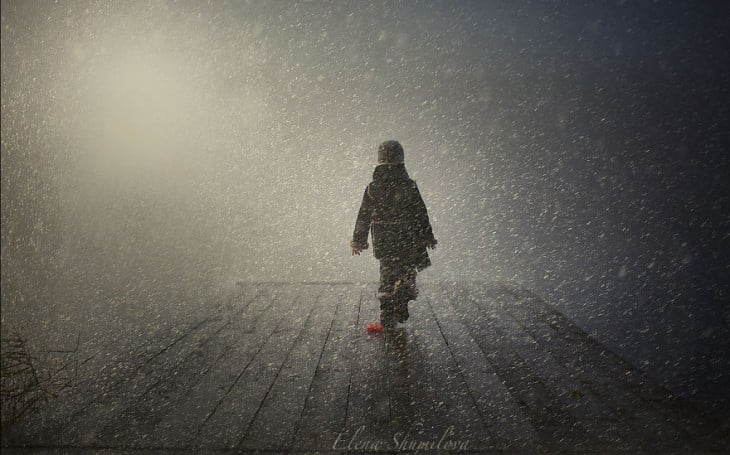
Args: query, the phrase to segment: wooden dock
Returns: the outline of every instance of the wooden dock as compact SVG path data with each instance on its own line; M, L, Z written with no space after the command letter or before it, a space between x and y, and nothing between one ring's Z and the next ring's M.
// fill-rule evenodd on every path
M367 334L365 324L379 320L374 284L239 284L238 291L196 319L163 327L126 349L95 356L85 365L87 373L69 392L49 403L40 413L2 433L3 451L110 452L135 450L165 453L191 452L326 453L371 452L410 453L468 452L477 453L710 453L726 451L729 443L716 422L662 388L592 339L567 319L531 293L501 284L422 284L420 298L411 304L411 319L390 333Z

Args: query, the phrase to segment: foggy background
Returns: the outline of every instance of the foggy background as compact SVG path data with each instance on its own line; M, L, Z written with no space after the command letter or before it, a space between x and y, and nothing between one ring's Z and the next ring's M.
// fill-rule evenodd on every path
M377 263L370 254L352 259L348 246L363 190L370 180L380 141L397 138L405 148L406 166L425 199L440 247L432 253L433 266L418 277L423 282L510 280L538 294L610 348L683 395L694 398L719 415L728 416L728 261L730 222L728 136L728 4L723 2L536 2L218 2L185 1L103 2L2 1L2 325L21 324L45 342L64 332L82 331L87 340L106 332L128 335L183 317L235 281L376 281Z

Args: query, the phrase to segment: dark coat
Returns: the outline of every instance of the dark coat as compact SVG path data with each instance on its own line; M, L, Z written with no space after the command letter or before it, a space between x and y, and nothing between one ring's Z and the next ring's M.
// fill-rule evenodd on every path
M400 262L406 265L416 266L420 270L431 265L426 246L435 246L436 242L428 216L426 207L415 181L410 179L403 164L381 164L376 167L373 176L373 181L366 187L356 223L353 241L363 249L367 248L368 231L372 231L373 253L376 259Z

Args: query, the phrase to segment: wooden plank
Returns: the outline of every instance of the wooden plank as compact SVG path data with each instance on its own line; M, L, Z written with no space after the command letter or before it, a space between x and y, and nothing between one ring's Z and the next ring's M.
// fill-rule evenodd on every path
M341 315L333 320L332 332L356 332L360 329L357 326L359 322L359 314L362 300L364 295L362 291L371 289L366 285L350 285L342 287L344 289L340 294L347 302L353 302L341 308ZM368 302L371 296L367 296Z
M510 390L504 382L502 375L498 375L494 365L495 361L506 363L498 350L499 340L491 339L489 343L485 342L488 333L479 333L479 343L472 335L465 321L475 315L466 313L460 308L456 308L454 302L453 288L451 285L447 292L439 288L434 294L432 307L437 323L453 357L460 369L462 376L493 439L499 447L516 448L532 447L538 442L539 436L526 414L528 406L524 400L528 399L529 389ZM520 406L517 400L523 400Z
M338 307L332 326L329 340L325 345L322 355L322 370L340 370L350 372L351 363L355 336L366 328L359 326L359 312L363 297L361 287L349 287L341 291L338 295L341 303Z
M701 445L706 442L715 440L712 425L708 423L696 432L684 430L687 419L692 417L691 413L683 414L679 420L673 420L657 409L657 405L649 402L647 396L635 392L635 383L652 390L648 379L644 378L629 365L588 338L586 334L563 316L534 298L530 299L522 298L512 305L501 303L508 313L569 370L628 426L627 437L639 446L656 450L663 449L667 450L682 447L689 435ZM696 419L689 428L702 421L700 417ZM658 393L655 388L650 395Z
M120 350L118 346L113 346L114 342L97 357L85 365L91 374L87 377L90 381L103 382L107 388L115 388L114 377L122 378L141 364L152 359L170 345L182 339L186 333L218 314L234 311L236 307L247 304L259 293L258 289L253 286L237 286L232 290L226 293L218 304L205 311L205 303L200 304L200 309L192 311L193 315L188 319L180 320L168 325L164 325L157 330L141 338L138 336L134 338L135 344L131 350ZM103 378L99 380L99 372L104 372ZM98 384L93 388L97 391L101 390Z
M469 441L467 451L535 451L703 453L724 450L721 428L592 339L561 314L530 293L506 286L459 285L423 286L420 300L411 304L411 321L386 335L372 336L365 333L365 323L379 320L374 285L262 283L262 295L245 305L252 288L242 289L238 298L213 305L220 312L162 328L145 339L93 359L100 375L84 381L85 396L70 395L54 402L61 405L13 440L3 433L3 447L23 445L46 449L73 450L131 449L187 451L204 448L211 450L290 452L417 451L409 442L434 442L452 427L448 440ZM393 439L397 434L404 444L397 448Z
M458 287L457 298L461 304L458 310L477 343L485 353L491 352L490 360L500 378L505 382L511 392L522 406L539 435L539 445L542 450L554 451L567 444L578 450L585 450L590 441L585 438L585 429L579 419L572 415L562 404L556 393L540 376L536 366L532 365L516 352L509 333L505 333L471 303L468 288Z
M487 423L482 419L474 399L448 346L434 315L433 306L436 295L431 286L421 286L421 295L417 301L411 303L411 317L406 326L412 333L411 342L416 346L425 365L424 380L431 399L432 412L439 426L433 429L431 434L440 437L447 433L453 433L448 436L449 440L466 442L469 450L485 450L496 447L496 443L490 435Z
M122 413L95 435L98 444L126 447L143 447L151 445L158 446L165 429L159 426L166 416L175 415L180 416L181 404L188 402L189 393L231 346L227 339L240 336L240 326L236 323L254 300L253 298L243 306L227 308L234 313L227 316L227 321L222 327L188 354L158 382L150 388L138 399L131 402ZM192 414L184 414L185 418L190 418Z
M176 447L189 445L201 424L216 404L218 400L235 378L240 364L246 364L252 357L257 340L253 334L244 332L245 328L266 314L277 311L276 305L283 306L279 294L283 292L278 290L266 290L258 298L252 299L251 304L245 307L239 318L232 318L229 324L219 334L217 341L220 346L226 348L226 332L234 333L240 330L240 338L217 359L211 356L212 365L206 370L201 371L197 378L193 377L188 386L179 392L176 399L172 399L162 408L167 409L171 406L176 406L167 413L158 412L159 423L150 425L149 429L155 432L155 444Z
M352 375L348 400L347 415L344 432L333 447L337 449L360 450L381 450L393 439L389 428L390 418L390 407L387 384L387 371L385 359L385 337L380 334L370 334L365 332L365 324L379 321L379 303L375 296L376 286L372 285L362 289L362 298L351 360Z
M155 442L157 446L176 448L190 446L193 438L237 376L240 366L248 363L254 356L254 347L259 346L260 342L256 335L250 329L261 323L262 319L278 313L283 304L281 299L275 299L270 289L256 295L238 316L219 333L216 341L217 352L208 356L210 360L205 368L192 368L191 364L186 364L187 371L181 372L175 376L175 382L180 382L186 374L193 376L187 378L186 387L164 402L156 404L153 408L160 422L148 425L148 431L155 432Z
M415 440L433 436L440 428L440 423L431 407L432 401L429 391L431 387L425 365L420 353L416 347L411 341L411 334L402 326L386 333L385 343L389 396L391 415L390 429L392 434L398 441L394 441L398 446L408 439Z
M85 364L73 389L51 401L36 415L14 429L10 435L3 435L6 440L13 438L20 444L27 440L37 443L43 441L50 444L63 440L70 441L75 435L80 440L88 440L90 435L79 435L69 431L68 422L74 422L90 407L94 405L94 401L110 394L112 390L121 387L148 363L154 362L157 356L173 350L193 333L212 320L218 310L223 308L229 301L222 301L214 307L215 312L203 316L198 320L193 319L164 326L146 338L136 338L132 346L121 346L105 345ZM230 294L228 300L244 298L247 290L241 289L240 292Z
M300 421L307 396L310 392L315 371L319 363L325 343L329 334L338 302L330 287L326 287L320 295L302 331L292 347L257 415L238 447L244 449L273 449L286 450L291 448L292 441Z
M203 448L235 448L247 433L283 364L295 340L299 335L321 289L314 286L296 285L292 287L296 297L288 297L281 312L282 316L275 327L268 326L261 333L272 330L269 336L265 335L265 342L249 364L244 367L235 381L196 436L195 446Z
M605 445L605 447L620 448L625 444L623 436L629 429L627 425L621 423L616 415L607 407L588 389L577 380L521 327L511 316L491 299L480 294L477 287L470 292L471 299L464 299L478 306L486 317L483 321L489 328L503 335L502 339L506 349L512 350L524 360L542 383L549 388L560 410L572 416L587 433L581 437L586 442L589 438L597 440L591 446Z
M55 443L62 444L77 444L81 441L86 444L96 443L97 439L97 432L112 422L125 410L129 403L139 400L149 390L165 378L170 371L178 366L189 353L197 349L224 326L226 322L225 318L219 315L212 315L190 331L173 342L118 382L106 392L94 394L94 399L90 401L89 405L79 408L63 426Z
M278 326L282 324L292 310L292 302L296 303L299 298L299 287L291 285L260 284L271 297L261 312L254 311L245 315L242 322L244 327L241 339L233 345L224 361L219 369L213 370L215 374L211 379L218 378L219 389L216 397L211 400L212 408L209 404L202 422L198 422L195 430L181 434L183 443L186 447L195 446L200 447L200 435L205 429L207 423L219 407L224 404L236 383L241 380L242 375L251 367L255 359L261 352L270 340Z
M396 429L406 433L408 440L402 434L396 447L403 450L415 447L410 445L422 442L434 442L437 448L454 447L464 450L485 450L495 446L457 365L448 348L434 317L431 305L431 294L422 286L420 298L409 305L411 316L398 333L407 336L405 347L401 351L407 364L405 377L401 379L405 388L403 405L393 405L394 416L400 416L404 424L393 424ZM391 403L398 402L392 395L398 390L391 386Z
M361 299L360 287L348 286L337 286L333 295L337 301L337 307L328 336L323 349L292 445L296 450L330 451L338 435L344 431L351 375L352 351Z
M705 415L691 404L675 396L668 390L649 378L643 373L589 336L582 330L557 311L543 304L546 309L547 319L552 325L567 328L573 339L579 338L578 346L587 349L589 355L600 356L602 367L615 371L625 371L622 375L616 377L621 377L631 393L639 397L643 408L648 412L657 414L658 420L673 427L679 438L686 439L691 438L699 448L713 450L717 446L716 441L727 440L726 436L715 420ZM674 432L656 428L662 434L659 438L662 444L667 444L670 439L665 436ZM531 294L522 292L521 295L527 294L524 300L529 303L539 303L540 299ZM631 415L636 418L636 413Z

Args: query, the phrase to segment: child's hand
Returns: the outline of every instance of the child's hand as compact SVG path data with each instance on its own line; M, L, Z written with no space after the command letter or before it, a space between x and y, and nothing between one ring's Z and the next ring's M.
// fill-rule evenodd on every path
M434 250L435 249L438 242L434 238L434 240L430 242L426 245L428 249Z
M352 253L352 256L358 255L362 252L363 248L362 249L361 245L354 241L350 241L350 245Z

